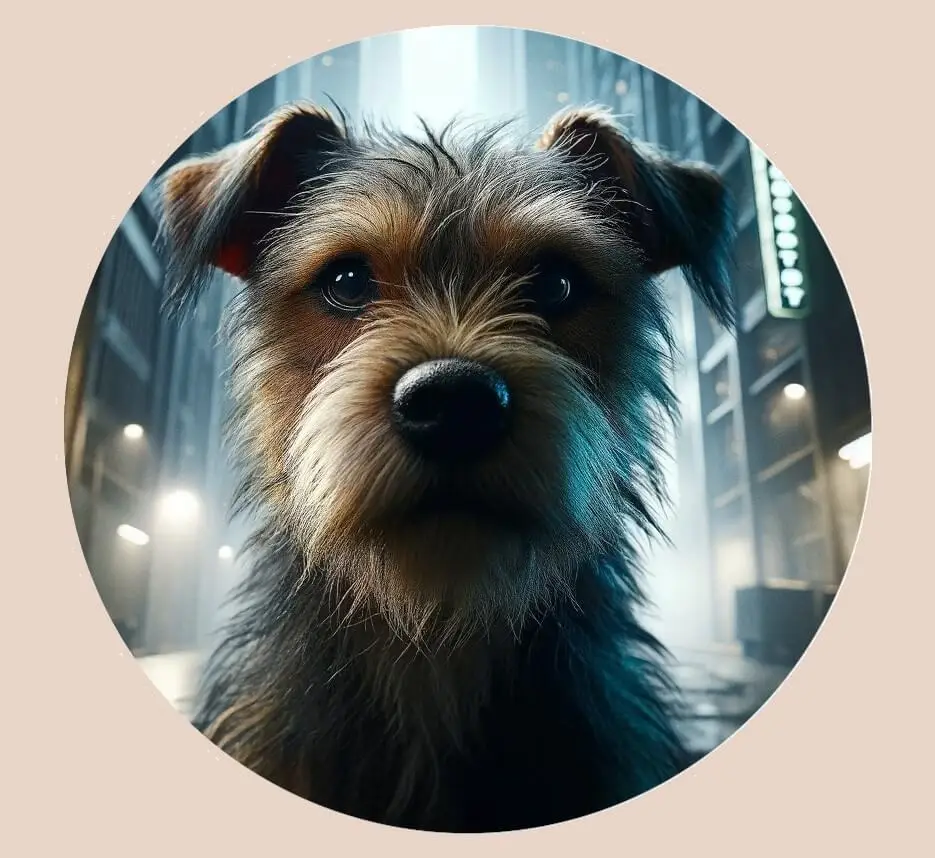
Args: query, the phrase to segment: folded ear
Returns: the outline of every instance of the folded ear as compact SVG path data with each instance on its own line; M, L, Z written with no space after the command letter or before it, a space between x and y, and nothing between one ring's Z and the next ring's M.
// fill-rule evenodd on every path
M647 273L654 275L680 267L689 283L723 325L733 324L734 306L729 272L734 230L732 205L726 188L716 172L705 165L675 162L646 147L635 144L614 123L609 113L599 109L566 109L554 117L538 141L538 148L562 150L575 160L594 180L612 184L616 191L614 208L628 234L640 247Z
M306 180L316 175L328 153L333 152L346 134L327 112L315 106L296 104L276 110L244 139L210 155L185 159L168 170L158 182L162 207L161 235L168 252L168 304L176 310L192 302L206 283L213 267L240 278L248 278L269 233L284 221L288 205Z

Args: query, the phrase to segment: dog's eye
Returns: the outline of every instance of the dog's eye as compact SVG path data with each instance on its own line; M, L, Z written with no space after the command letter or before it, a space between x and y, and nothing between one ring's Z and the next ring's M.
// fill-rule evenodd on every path
M544 256L536 260L527 286L523 291L526 299L534 304L537 311L544 315L553 315L568 310L580 296L587 282L584 274L571 261L555 256Z
M337 259L325 266L315 279L315 285L320 291L325 301L330 308L342 314L359 314L377 297L378 289L372 272L367 260L357 256L350 256Z

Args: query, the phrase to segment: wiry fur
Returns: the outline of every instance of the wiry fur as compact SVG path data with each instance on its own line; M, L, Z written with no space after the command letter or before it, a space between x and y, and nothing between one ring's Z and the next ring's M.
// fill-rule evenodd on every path
M722 321L730 318L724 271L729 212L720 183L708 172L640 152L598 111L560 114L532 152L495 130L450 129L418 139L366 127L356 136L316 108L293 107L275 116L236 149L175 167L164 186L177 303L194 294L211 263L232 269L246 281L231 313L236 457L245 470L238 505L258 517L248 576L237 595L243 605L209 664L196 724L226 752L272 781L325 806L375 821L434 830L489 831L548 824L609 807L668 779L685 763L670 711L675 694L664 667L662 647L636 620L642 602L636 544L640 534L658 534L653 509L664 497L657 461L661 435L677 406L666 379L673 346L656 274L679 265ZM438 357L468 357L497 369L513 390L515 418L507 442L479 465L442 472L420 460L394 433L385 409L395 381L410 366ZM542 247L574 256L594 287L570 317L546 322L520 300L528 260ZM335 321L305 289L325 261L350 250L367 254L381 283L381 299L358 321ZM443 513L428 505L450 495L470 506Z

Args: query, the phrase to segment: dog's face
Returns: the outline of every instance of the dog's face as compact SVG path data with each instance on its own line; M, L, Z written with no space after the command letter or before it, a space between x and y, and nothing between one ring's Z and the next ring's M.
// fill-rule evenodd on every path
M654 277L678 266L722 321L730 316L724 263L730 232L726 196L718 178L705 168L674 163L636 148L601 112L578 110L559 114L534 146L511 143L500 132L432 135L422 140L367 129L357 137L316 107L295 106L276 113L246 140L210 157L188 160L171 169L164 180L165 232L172 249L170 272L179 302L194 294L211 265L245 280L231 321L236 358L232 379L241 417L240 436L256 466L253 484L301 547L310 568L321 569L367 612L376 609L410 638L439 623L456 635L498 619L514 625L561 594L571 595L577 569L618 545L626 525L642 521L647 494L657 489L654 458L661 415L674 405L666 380L669 350L665 310Z

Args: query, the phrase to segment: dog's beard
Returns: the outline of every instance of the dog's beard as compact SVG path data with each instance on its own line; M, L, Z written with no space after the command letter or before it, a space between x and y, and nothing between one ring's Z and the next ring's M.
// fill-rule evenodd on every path
M618 436L580 366L535 334L539 319L502 310L493 289L463 311L448 299L422 300L408 307L386 306L339 357L325 368L305 403L287 456L288 514L309 570L323 570L344 601L346 618L378 612L397 634L412 641L453 642L503 623L516 633L526 620L548 609L559 598L573 599L576 570L614 541L620 531L620 501L616 488L627 464L614 440ZM513 394L513 422L509 436L487 460L460 471L441 471L411 451L393 429L389 413L394 383L407 367L439 357L463 357L490 364L505 376Z

